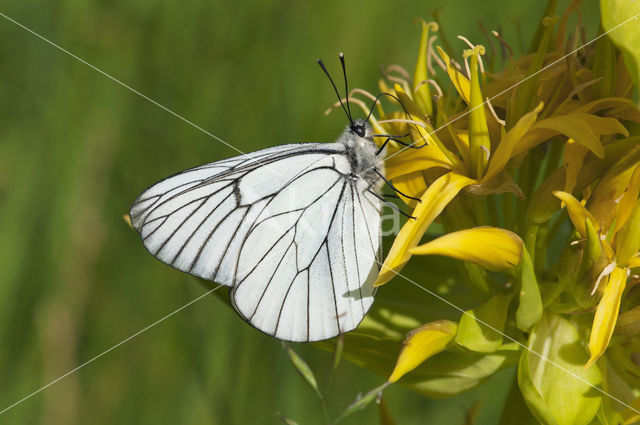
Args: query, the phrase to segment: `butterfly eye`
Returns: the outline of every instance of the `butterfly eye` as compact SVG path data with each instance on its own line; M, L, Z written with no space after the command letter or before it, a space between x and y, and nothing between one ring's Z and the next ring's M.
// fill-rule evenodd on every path
M365 130L364 126L360 125L353 125L351 128L351 130L359 136L362 137L364 137L366 133Z

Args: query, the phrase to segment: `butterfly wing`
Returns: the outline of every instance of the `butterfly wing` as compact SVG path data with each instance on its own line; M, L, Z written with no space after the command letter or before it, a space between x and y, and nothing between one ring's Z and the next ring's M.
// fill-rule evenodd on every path
M380 241L380 201L366 190L368 185L364 180L345 174L344 170L350 167L345 157L335 158L332 167L319 166L308 170L284 188L265 208L249 232L239 254L237 280L231 292L232 303L241 316L255 327L280 339L292 341L316 341L330 338L353 329L360 323L373 302L374 283L379 271Z
M366 191L367 183L351 175L351 167L341 144L299 144L275 147L190 169L161 181L144 191L135 202L130 213L132 224L140 234L147 250L166 264L199 277L233 287L231 301L238 313L255 327L278 338L294 341L307 341L325 339L355 328L365 315L373 300L373 284L378 271L380 212L380 202Z

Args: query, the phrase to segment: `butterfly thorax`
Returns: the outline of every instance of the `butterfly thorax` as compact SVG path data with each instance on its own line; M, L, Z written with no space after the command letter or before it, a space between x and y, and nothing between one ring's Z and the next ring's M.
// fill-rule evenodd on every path
M350 162L354 176L361 178L368 182L373 189L377 190L382 186L383 182L379 175L384 175L384 164L382 158L385 155L378 155L378 150L371 136L372 132L372 127L363 120L355 120L353 124L347 126L337 141L345 146L345 153ZM354 126L362 126L365 130L364 137L359 135L353 130Z

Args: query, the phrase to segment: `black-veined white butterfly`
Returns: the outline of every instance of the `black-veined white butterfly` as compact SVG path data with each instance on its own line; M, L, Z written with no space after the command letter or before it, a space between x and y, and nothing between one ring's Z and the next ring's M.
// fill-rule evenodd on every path
M330 338L356 328L372 305L381 256L381 187L384 182L383 148L375 147L371 128L364 119L352 120L347 95L347 107L341 104L351 122L334 143L308 143L277 146L211 163L181 172L152 185L137 198L130 211L131 221L149 252L163 262L177 269L207 280L230 286L230 302L242 318L258 329L279 339L291 341L316 341ZM338 91L322 62L317 60L340 98ZM348 95L344 57L340 54L341 61Z

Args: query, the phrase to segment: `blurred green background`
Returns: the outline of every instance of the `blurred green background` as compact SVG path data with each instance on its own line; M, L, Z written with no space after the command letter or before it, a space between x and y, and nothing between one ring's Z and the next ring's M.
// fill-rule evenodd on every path
M176 171L237 154L231 149L0 16L0 411L202 294L206 290L193 279L160 263L148 254L121 218L144 187ZM498 29L517 47L516 17L525 40L532 34L543 9L541 2L465 1L347 2L241 1L45 1L3 0L0 11L245 152L295 141L333 141L346 122L340 111L326 117L322 113L336 98L314 60L319 56L338 77L337 52L345 52L351 85L376 91L380 64L398 63L413 70L420 31L412 21L441 5L444 28L456 49L465 47L453 37L459 33L478 43L486 42L477 24L479 20L489 29ZM208 296L1 415L0 423L17 424L228 424L279 423L273 412L279 411L303 424L322 424L320 404L291 365L279 342L249 327L217 298ZM468 407L480 399L479 424L495 423L513 372L506 370L479 388L453 400L429 401L395 384L384 393L391 413L398 423L463 424ZM333 418L359 395L382 383L385 379L343 362L327 402ZM294 345L326 384L332 356L309 346ZM378 423L378 409L373 405L345 420L344 424ZM423 284L437 284L429 271L415 267L404 270ZM583 12L589 28L597 27L597 5L593 2ZM408 282L397 280L381 290L382 295Z

